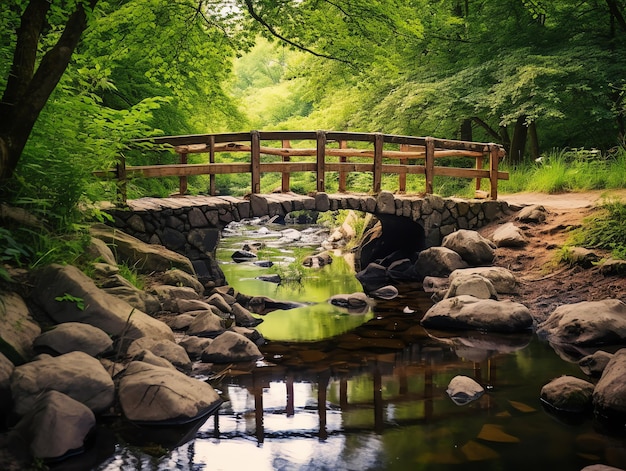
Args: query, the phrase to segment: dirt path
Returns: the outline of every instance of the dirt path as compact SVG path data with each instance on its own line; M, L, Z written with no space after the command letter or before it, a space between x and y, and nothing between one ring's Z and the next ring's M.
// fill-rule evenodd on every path
M577 266L569 267L557 262L558 252L567 242L572 230L581 226L583 219L592 215L607 197L618 199L626 202L626 190L597 191L551 195L536 193L522 193L502 196L499 198L513 205L542 204L549 212L546 222L539 224L525 224L515 220L515 213L507 218L480 230L483 235L489 237L499 225L512 220L522 229L529 240L529 244L523 248L497 248L496 265L502 266L514 272L520 282L519 293L512 298L526 305L538 320L544 320L558 305L609 298L616 298L626 302L626 278L615 276L604 276L598 267L586 269ZM593 250L599 257L608 257L608 252Z

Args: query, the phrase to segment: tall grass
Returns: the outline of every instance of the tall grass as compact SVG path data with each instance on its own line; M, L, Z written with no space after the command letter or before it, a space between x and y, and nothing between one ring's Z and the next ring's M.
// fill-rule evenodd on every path
M503 193L511 193L525 191L534 191L548 193L558 193L572 191L581 191L603 189L613 189L626 187L626 150L623 146L616 150L604 155L598 152L579 149L554 150L545 154L536 162L525 163L515 167L503 168L511 173L509 181L499 181L499 190Z

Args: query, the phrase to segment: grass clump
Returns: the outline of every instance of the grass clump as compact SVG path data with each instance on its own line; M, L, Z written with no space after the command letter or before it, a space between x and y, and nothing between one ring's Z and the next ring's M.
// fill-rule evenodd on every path
M608 200L603 203L599 212L593 216L584 220L582 227L574 231L571 238L572 245L576 245L588 248L593 248L610 250L612 258L621 259L626 259L626 204L620 201L614 200Z

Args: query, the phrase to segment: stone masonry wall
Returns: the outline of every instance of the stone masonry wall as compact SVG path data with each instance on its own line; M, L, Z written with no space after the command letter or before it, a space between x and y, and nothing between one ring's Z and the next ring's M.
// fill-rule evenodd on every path
M145 242L162 245L190 258L200 277L218 277L221 271L213 259L222 228L230 222L254 217L269 216L284 216L292 211L309 210L322 212L341 209L351 209L376 214L393 215L410 219L420 224L424 229L426 246L439 245L444 236L459 229L477 229L507 213L509 209L507 202L486 200L468 200L427 195L422 197L399 195L384 191L375 196L365 195L319 193L314 196L297 195L292 193L275 193L264 195L253 194L246 198L197 196L164 198L145 198L128 202L128 208L109 209L114 226Z

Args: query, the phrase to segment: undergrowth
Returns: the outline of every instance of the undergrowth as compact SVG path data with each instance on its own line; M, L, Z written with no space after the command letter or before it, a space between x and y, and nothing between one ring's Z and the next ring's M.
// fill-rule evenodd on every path
M593 216L584 220L582 227L573 232L570 240L571 244L584 247L591 249L595 248L609 250L611 251L611 257L618 259L626 259L626 203L614 200L609 200L604 202L599 212Z

